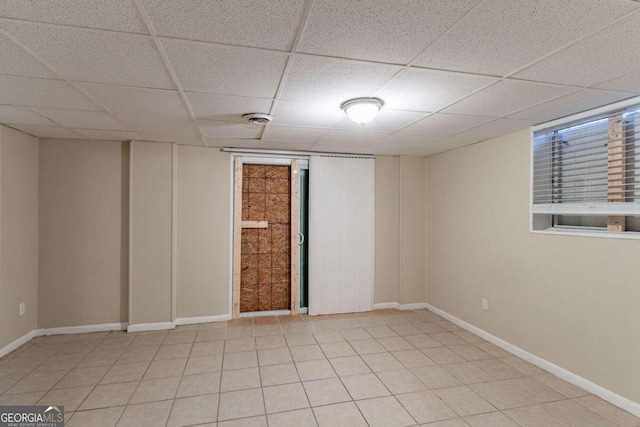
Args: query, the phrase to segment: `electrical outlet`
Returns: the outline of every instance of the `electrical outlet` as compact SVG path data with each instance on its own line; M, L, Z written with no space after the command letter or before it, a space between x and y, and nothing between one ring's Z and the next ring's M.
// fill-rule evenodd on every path
M20 303L19 308L19 315L21 316L25 314L25 303L23 302L24 303Z
M482 298L482 309L486 311L490 310L489 309L488 304L488 300L486 298Z

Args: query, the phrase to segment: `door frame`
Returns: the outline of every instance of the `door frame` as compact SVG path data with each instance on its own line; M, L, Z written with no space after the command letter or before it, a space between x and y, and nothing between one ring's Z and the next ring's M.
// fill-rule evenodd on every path
M299 311L299 254L298 236L299 232L299 167L308 167L308 160L294 157L256 156L231 155L231 219L232 231L231 248L232 258L231 262L232 268L230 292L230 312L233 319L242 317L240 309L241 275L242 204L243 164L291 165L291 228L290 232L291 248L290 311L290 315L297 315ZM283 311L277 311L272 314L283 314ZM267 310L264 315L270 315Z

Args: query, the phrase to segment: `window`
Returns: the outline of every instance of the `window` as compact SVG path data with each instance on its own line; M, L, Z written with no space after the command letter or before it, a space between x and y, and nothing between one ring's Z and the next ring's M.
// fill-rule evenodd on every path
M621 103L539 126L534 129L532 145L533 154L532 165L532 229L559 232L601 232L605 235L633 234L640 231L640 101L637 97L634 101Z

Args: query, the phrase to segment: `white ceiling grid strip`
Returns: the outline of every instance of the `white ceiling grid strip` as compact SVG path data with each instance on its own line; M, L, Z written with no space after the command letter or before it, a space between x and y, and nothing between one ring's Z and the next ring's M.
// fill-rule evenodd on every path
M73 82L67 79L56 69L54 67L38 58L33 51L16 39L10 34L5 31L4 29L0 28L0 34L1 34L19 47L41 64L47 68L61 79L83 94L92 101L114 117L117 120L122 123L125 128L127 127L118 116L97 100ZM68 131L85 138L87 137L70 128L66 128ZM35 114L39 114L26 107L21 107ZM53 120L46 117L48 119L53 121Z
M636 14L640 13L640 7L602 26L597 28L581 37L579 37L574 40L559 47L527 64L521 66L505 75L504 77L508 78L554 55L559 52L568 48L599 33L608 28L613 26L622 21Z
M318 137L312 144L323 144L329 140L323 141L323 129L337 134L347 132L350 137L352 136L359 140L361 135L366 143L359 143L364 150L368 148L377 150L385 146L385 138L381 138L382 134L395 146L397 142L401 141L400 135L413 135L411 145L415 142L417 144L421 135L408 132L407 129L436 113L449 113L449 110L455 114L470 114L481 116L485 110L482 107L478 107L478 95L485 90L490 90L491 93L504 93L504 91L495 92L494 87L504 82L522 82L523 93L535 89L535 86L542 84L550 88L571 89L563 93L554 93L553 89L548 89L549 98L530 96L529 98L531 103L510 101L509 97L518 96L513 93L505 95L505 98L501 100L490 101L493 113L486 118L491 119L470 128L459 131L454 126L450 134L440 139L443 141L453 141L456 135L460 135L460 141L471 141L474 129L477 129L478 137L487 134L487 125L494 123L496 129L504 127L506 130L509 126L502 126L504 124L513 125L516 122L524 123L528 120L535 123L533 119L527 118L528 113L536 117L539 116L546 106L555 107L556 111L572 111L583 105L580 100L597 104L598 102L605 102L607 100L631 97L634 94L617 90L607 90L607 86L598 87L623 76L629 75L635 71L627 66L626 69L613 70L620 75L613 78L607 77L606 80L590 85L585 84L570 84L578 82L568 80L557 85L548 81L550 78L540 78L538 82L525 78L516 77L519 73L579 43L593 37L607 29L614 29L617 24L640 15L640 9L636 3L619 0L618 3L615 2L610 7L620 6L617 14L596 14L602 25L597 25L593 29L583 24L581 29L573 40L566 37L562 39L562 45L557 46L555 44L539 45L554 48L526 64L520 65L515 69L501 76L478 72L478 70L461 70L440 69L439 67L419 66L418 63L429 65L429 62L420 62L418 59L432 52L428 48L441 40L447 40L447 35L449 34L449 40L452 32L456 33L456 28L467 26L484 25L487 21L474 21L481 9L486 13L487 6L496 2L491 0L479 0L473 4L471 1L467 2L469 10L458 11L459 13L449 13L447 27L438 30L440 33L433 37L426 46L418 46L414 42L410 55L414 55L406 64L387 62L399 56L390 54L393 52L381 50L379 46L373 55L366 54L367 50L364 44L363 34L369 34L365 31L361 31L362 25L370 25L370 21L379 18L388 23L389 36L394 36L394 31L398 31L395 21L387 19L389 10L377 8L374 10L381 15L368 16L358 21L358 15L353 16L353 26L345 34L353 34L360 38L351 46L363 47L362 53L352 49L353 56L359 57L360 59L354 57L342 57L338 55L340 52L350 52L347 50L334 49L330 45L314 52L326 52L331 54L307 53L305 41L308 37L314 37L314 28L317 30L317 23L328 22L327 19L331 19L331 14L320 15L320 20L317 19L322 12L321 6L329 5L342 11L342 3L334 0L306 0L303 6L302 2L298 2L287 11L292 13L277 15L291 18L295 15L295 20L300 19L295 28L295 21L280 29L278 34L290 37L296 34L292 41L291 38L288 39L292 45L287 51L282 49L285 45L281 43L276 46L267 37L258 40L259 43L254 43L257 36L268 33L257 31L249 34L246 38L218 37L220 34L228 34L219 29L203 28L189 32L183 28L176 32L171 27L174 12L178 10L168 4L164 5L156 0L115 0L113 3L107 2L103 3L102 12L90 10L80 4L77 8L73 8L69 16L64 15L67 12L62 9L55 9L55 5L47 12L49 6L44 6L43 10L34 9L26 4L22 9L20 7L0 11L0 34L32 58L49 70L57 77L99 107L104 111L103 122L108 122L107 113L114 117L119 123L122 123L122 131L114 131L113 136L128 132L134 135L140 130L133 124L127 124L127 120L123 120L127 114L111 109L95 97L95 94L90 94L82 86L84 84L80 80L86 79L87 70L92 70L90 66L84 69L84 74L77 75L83 79L75 78L69 66L74 66L68 59L67 63L59 62L58 57L49 55L42 49L49 45L40 43L37 33L34 32L33 38L27 30L14 27L17 24L59 28L62 34L65 27L69 32L78 32L78 43L82 43L81 37L84 33L79 33L80 30L104 35L104 39L110 41L103 46L107 48L118 48L114 45L122 40L122 44L127 42L123 37L115 38L114 34L122 34L140 40L143 38L153 40L153 45L149 44L151 50L154 46L162 61L157 64L163 64L167 74L166 83L169 88L171 85L175 86L174 93L178 92L186 113L181 113L185 123L191 121L195 125L195 128L190 128L193 135L205 145L211 145L203 127L206 124L198 121L199 118L211 124L217 123L219 126L214 126L209 129L209 135L215 135L216 132L225 132L225 126L232 126L228 120L237 120L235 123L238 123L240 117L231 119L229 117L221 118L225 114L229 113L213 114L213 119L201 117L208 115L198 111L198 105L191 105L189 96L192 92L186 92L185 87L189 89L189 83L182 74L182 68L185 65L180 61L172 63L169 54L175 62L172 51L170 50L169 42L179 40L181 43L205 43L213 46L224 46L242 51L262 52L264 55L280 55L287 58L283 61L284 68L278 81L278 73L268 78L275 90L272 98L262 98L264 100L271 99L269 111L271 114L278 113L278 105L286 101L290 106L297 103L309 105L307 113L323 107L319 105L311 107L314 101L312 100L297 99L295 96L291 97L291 86L296 80L296 74L300 77L300 68L298 68L298 62L303 60L303 58L314 58L315 61L344 61L344 63L362 64L374 70L378 67L395 67L392 74L390 75L376 71L362 79L369 78L368 85L361 85L361 88L365 88L361 96L376 96L377 92L388 86L405 70L437 71L448 75L487 77L497 80L478 86L461 86L470 91L461 96L461 90L459 89L454 100L452 95L441 100L446 101L446 105L433 105L432 106L439 107L427 110L411 108L402 108L400 101L395 103L389 102L385 110L394 111L398 113L394 117L397 117L397 127L395 122L372 130L371 128L362 130L345 126L344 122L337 122L331 125L328 122L318 123L318 126L307 126L295 120L291 123L277 123L278 117L276 117L276 123L280 129L274 128L273 137L285 142L295 143L291 138L302 138L305 135L305 141L298 141L302 144L304 143L307 147L316 134ZM88 137L82 134L82 129L76 129L46 117L46 109L35 110L29 107L32 104L12 103L12 105L32 114L36 114L44 119L50 120L52 125L58 125L77 135ZM113 83L106 83L105 81L100 81L101 76L94 77L92 74L90 80L106 86L125 88L129 87L125 78L113 81L109 77L107 80ZM339 64L334 68L341 71L342 76L345 76L349 79L359 76L358 71L365 68L343 66ZM229 96L228 97L239 97L239 95L229 90L227 95L218 90L207 94L205 90L193 91L193 94L201 94L201 102L208 102L205 95ZM126 26L109 24L114 18L125 11L128 17ZM16 87L22 87L13 80L14 69L2 70L0 67L0 79L4 71L7 72L5 85L18 84ZM208 13L224 13L231 11L233 16L236 16L237 9L212 9L210 5L201 10ZM269 135L261 128L257 138L251 138L251 141L262 144L262 138ZM252 24L251 18L238 20L245 32ZM543 13L553 13L552 1L541 1L547 9L543 9ZM420 145L422 148L433 147L433 140L426 137ZM527 18L517 12L506 11L505 19L511 17ZM341 82L337 81L338 90L334 90L333 99L344 91L345 88L339 85ZM410 88L409 84L420 84L420 75L412 82L405 79L405 88ZM338 39L323 36L311 43L325 42ZM331 67L328 68L329 72L318 73L318 78L331 78ZM590 7L585 10L590 13L592 8L597 12L597 2L591 0ZM402 112L418 112L424 114L416 118L415 115L403 115ZM251 70L242 75L243 78L250 77L252 72L260 73L260 70ZM86 123L101 123L99 114L93 115L97 118ZM108 19L104 25L103 20L96 18L105 13ZM233 1L225 3L227 8L234 8L236 4ZM197 13L196 9L187 9L188 13L185 16L190 14L193 19L193 13ZM456 84L464 79L449 78L449 82L454 82ZM246 96L248 106L256 96ZM164 135L162 132L168 132L169 127L158 132L165 138L171 135ZM212 35L212 37L194 37L193 34ZM359 10L353 6L345 6L356 13ZM567 19L579 19L580 15L568 16ZM231 132L236 139L242 132ZM12 100L7 95L4 102L0 100L0 103L9 104L6 99ZM99 135L101 132L108 132L95 130L93 135ZM61 108L60 103L48 108ZM224 100L217 100L221 107L224 105ZM164 21L158 21L159 15L156 14L160 11L161 17ZM459 111L450 108L458 104ZM543 52L539 49L535 52L535 56ZM175 105L177 107L180 104L176 96ZM371 88L376 85L380 85L376 91ZM390 49L391 45L384 45L384 49ZM206 74L207 70L194 70ZM499 18L490 16L492 22ZM62 52L61 61L64 61L64 50ZM85 106L87 111L90 110L88 102ZM132 25L136 19L141 23ZM154 22L159 22L157 31ZM59 119L68 125L68 120ZM416 56L417 46L420 48L419 53ZM280 9L272 8L277 14ZM513 110L506 111L510 106L513 106ZM304 52L298 52L301 45ZM63 75L63 73L72 73L70 76ZM3 20L6 28L1 28ZM484 27L476 27L482 32ZM76 56L70 55L69 58L76 59ZM625 86L612 86L624 89ZM241 141L249 142L249 140L238 140L238 144ZM371 139L367 141L366 135L369 135ZM380 28L379 31L384 32L385 28ZM32 98L40 92L34 92ZM15 28L17 33L14 33L11 28ZM298 89L305 89L298 84ZM87 134L94 129L87 129ZM404 50L405 57L410 58ZM233 114L237 115L239 111L234 111ZM447 82L447 77L441 79ZM55 93L53 90L45 93ZM84 16L91 12L91 16ZM5 48L4 52L11 52ZM303 80L303 84L310 80ZM184 5L189 5L189 2L185 2ZM198 3L193 3L195 8ZM126 54L121 56L126 59ZM47 31L41 34L49 34ZM515 65L514 60L510 64ZM40 79L41 81L46 81L47 79ZM140 84L134 87L142 87ZM212 89L216 89L216 86L212 86ZM417 128L425 129L425 126ZM398 39L402 40L404 35ZM421 106L428 106L424 103ZM292 128L291 131L285 128ZM197 145L199 142L192 142ZM280 38L282 42L285 38ZM535 57L532 55L528 59ZM299 96L299 92L294 95ZM129 129L129 131L124 131L124 129ZM630 3L635 6L629 6ZM207 16L206 13L201 16ZM32 79L37 77L28 77ZM322 89L324 86L319 86Z
M195 114L185 94L172 65L161 42L158 38L152 22L147 12L142 4L141 0L132 0L143 22L153 39L155 45L170 76L174 83L187 110L190 117L198 130L199 135L204 145L209 146L196 119Z
M297 50L307 24L310 15L313 8L314 0L306 0L305 7L301 20L297 29L295 38L290 49L290 53L292 53L287 60L283 74L279 83L270 109L269 114L273 115L278 103L295 59L295 55L293 55ZM263 129L259 139L260 141L257 147L261 146L265 130Z
M476 4L463 15L455 22L444 31L438 38L428 45L424 47L424 49L413 58L407 65L407 67L413 67L416 62L428 49L431 45L444 36L454 27L475 9L479 7L485 0L479 0Z

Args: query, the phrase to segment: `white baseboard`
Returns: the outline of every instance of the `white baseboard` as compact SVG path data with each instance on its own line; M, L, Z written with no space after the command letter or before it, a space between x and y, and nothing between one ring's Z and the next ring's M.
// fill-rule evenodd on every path
M427 305L426 303L412 303L408 304L400 304L399 309L402 310L415 310L424 309L428 306Z
M61 335L68 334L78 334L95 332L99 332L119 330L123 330L127 329L127 323L110 323L106 324L87 325L66 327L51 328L35 329L26 334L4 347L0 348L0 357L2 357L24 344L33 338L39 336Z
M549 372L566 381L591 393L631 413L636 416L640 417L640 403L634 402L594 383L557 365L505 341L446 312L429 304L425 304L427 309L439 315L455 324L513 354Z
M396 302L387 302L385 303L378 303L373 305L373 309L375 310L384 309L399 309L400 304Z
M62 335L63 334L77 334L108 331L125 330L127 329L127 323L110 323L106 324L87 325L66 327L51 328L39 329L34 331L37 336Z
M410 310L415 310L427 308L427 303L415 303L401 304L397 302L388 302L386 303L380 303L374 304L373 308L374 310L383 309L389 309Z
M153 331L164 330L175 329L176 323L174 322L159 322L157 323L151 323L135 324L131 325L131 323L127 328L127 332L134 332Z
M17 339L5 346L0 349L0 357L3 357L29 341L36 336L36 332L37 331L33 330Z
M271 311L264 311L250 312L246 312L240 313L240 317L242 318L247 317L255 317L276 316L280 316L291 315L291 310L273 310Z
M174 323L177 325L184 325L204 323L208 323L226 321L231 320L231 315L218 315L216 316L207 316L197 317L181 318L177 318Z

